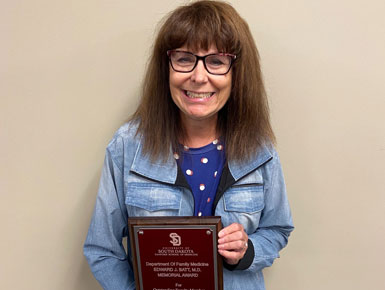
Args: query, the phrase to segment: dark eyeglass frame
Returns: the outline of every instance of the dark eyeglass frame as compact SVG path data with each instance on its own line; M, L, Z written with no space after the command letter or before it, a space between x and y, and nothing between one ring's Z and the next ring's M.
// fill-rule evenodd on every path
M228 53L214 53L202 56L199 56L190 52L186 51L178 50L168 50L167 53L168 58L172 68L174 71L182 73L189 73L193 71L196 67L198 63L199 60L202 60L205 68L207 72L213 75L226 75L230 70L236 58L236 55ZM179 52L186 53L192 55L196 58L196 61L194 65L191 70L186 71L182 71L175 69L171 60L171 54L175 52ZM206 58L213 55L228 56L230 57L230 64L228 70L224 73L213 73L209 71L206 65Z

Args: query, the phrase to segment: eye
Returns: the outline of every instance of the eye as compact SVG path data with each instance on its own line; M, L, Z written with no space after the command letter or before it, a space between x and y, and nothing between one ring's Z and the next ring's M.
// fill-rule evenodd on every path
M172 56L172 61L178 64L179 65L187 65L194 64L195 62L195 57L192 55L188 53L179 52L175 52Z
M194 61L193 57L187 56L183 56L185 57L180 57L177 59L176 60L177 62L182 63L189 63L194 62Z
M219 55L214 55L207 57L206 62L208 65L213 66L219 66L228 65L229 63L230 62L228 57L227 56Z

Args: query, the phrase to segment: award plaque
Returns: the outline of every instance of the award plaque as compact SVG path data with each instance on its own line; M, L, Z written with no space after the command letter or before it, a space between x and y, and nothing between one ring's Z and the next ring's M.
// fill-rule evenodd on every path
M217 251L217 235L222 226L220 217L141 217L128 219L130 238L131 251L133 259L133 265L137 290L152 290L156 289L171 290L223 290L222 260Z

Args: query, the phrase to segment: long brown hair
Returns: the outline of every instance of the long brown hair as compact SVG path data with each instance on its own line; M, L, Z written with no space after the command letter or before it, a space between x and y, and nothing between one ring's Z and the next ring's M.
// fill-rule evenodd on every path
M253 156L264 143L275 143L275 137L270 124L268 104L261 73L258 52L247 23L243 20L232 6L226 3L217 1L197 1L178 8L169 14L161 26L154 44L144 80L141 102L131 119L140 122L137 133L144 138L144 151L154 159L159 158L166 159L172 147L175 152L178 147L178 140L183 140L185 136L184 129L181 123L179 110L172 100L169 88L169 62L166 51L185 45L191 49L207 49L214 43L218 51L235 54L237 58L232 68L232 88L230 97L225 105L218 113L217 130L225 142L227 160L244 161Z

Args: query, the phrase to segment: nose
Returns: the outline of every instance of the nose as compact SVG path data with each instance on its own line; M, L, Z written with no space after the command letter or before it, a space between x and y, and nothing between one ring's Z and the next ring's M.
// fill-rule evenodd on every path
M204 65L203 60L199 60L194 70L192 71L191 80L196 83L202 83L207 82L208 78L208 73L205 68Z

